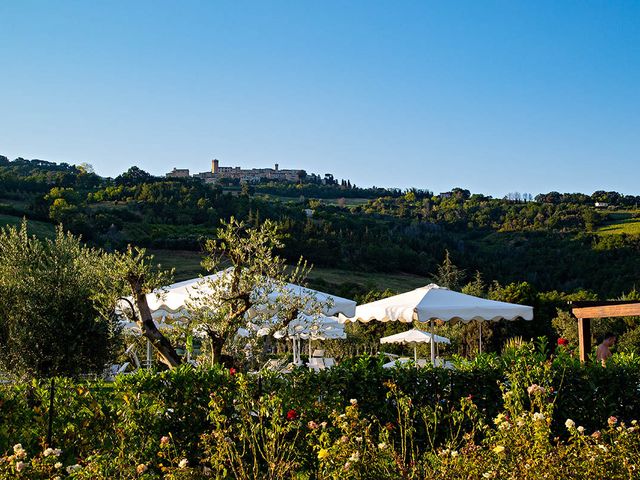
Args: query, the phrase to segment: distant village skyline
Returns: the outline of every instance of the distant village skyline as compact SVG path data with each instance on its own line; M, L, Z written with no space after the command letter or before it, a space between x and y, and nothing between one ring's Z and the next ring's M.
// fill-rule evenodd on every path
M240 181L242 183L255 183L264 179L277 181L298 182L311 178L324 183L334 183L334 176L330 173L318 174L314 172L309 172L305 169L300 168L296 169L280 169L279 163L275 163L273 168L268 167L254 168L244 168L241 166L227 166L221 165L219 159L215 158L211 161L211 166L210 171L195 173L191 173L190 169L174 167L171 171L165 174L165 178L197 178L202 180L206 183L215 183L222 179L232 179Z

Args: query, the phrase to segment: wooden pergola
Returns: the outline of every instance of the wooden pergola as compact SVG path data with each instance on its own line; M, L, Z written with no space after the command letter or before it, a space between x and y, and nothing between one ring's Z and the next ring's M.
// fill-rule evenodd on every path
M575 301L570 303L572 307L572 314L577 318L578 322L579 352L581 362L585 362L591 350L591 319L602 318L617 317L640 316L640 301Z

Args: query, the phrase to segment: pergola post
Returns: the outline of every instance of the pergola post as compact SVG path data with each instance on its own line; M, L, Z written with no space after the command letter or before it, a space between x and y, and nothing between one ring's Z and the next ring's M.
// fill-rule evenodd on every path
M581 363L585 363L591 350L591 320L588 318L578 318L578 327L579 349L579 355Z
M581 362L586 362L591 349L591 319L596 318L622 317L627 316L640 316L640 301L576 301L568 303L572 305L572 314L578 319L579 354Z

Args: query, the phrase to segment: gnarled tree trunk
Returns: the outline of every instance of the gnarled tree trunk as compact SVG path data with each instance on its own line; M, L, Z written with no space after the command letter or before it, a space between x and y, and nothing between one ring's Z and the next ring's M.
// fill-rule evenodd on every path
M136 322L140 328L143 335L149 340L160 356L161 361L170 368L174 368L181 364L182 360L166 337L157 329L152 317L150 309L146 298L146 294L142 290L140 282L135 279L130 278L129 281L140 317L136 318Z

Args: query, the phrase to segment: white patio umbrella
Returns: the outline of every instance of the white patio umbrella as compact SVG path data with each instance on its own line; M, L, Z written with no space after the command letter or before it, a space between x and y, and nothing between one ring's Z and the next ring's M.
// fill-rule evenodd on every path
M385 322L390 321L398 321L408 323L418 321L423 323L430 322L433 331L433 321L437 319L444 321L455 322L485 321L514 320L520 318L527 320L533 320L533 307L484 299L450 290L433 284L426 286L395 296L358 306L355 315L351 317L339 315L341 321L356 321L367 322L374 320ZM431 361L435 364L435 342L431 342Z
M286 336L293 340L294 363L301 363L300 354L300 340L309 340L310 357L311 355L311 344L312 340L322 340L343 339L347 338L344 329L344 324L340 323L336 317L326 316L321 316L316 318L301 313L297 318L290 322L287 329L281 329L273 333L275 338L283 338Z
M414 345L414 360L417 364L417 345L421 343L431 343L432 341L436 343L443 343L450 344L450 339L415 328L414 328L407 331L381 338L380 341L381 344L388 344L393 343Z

